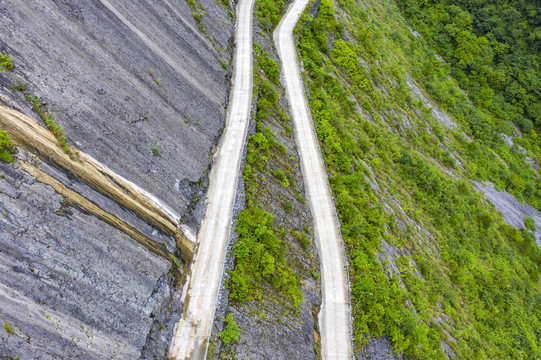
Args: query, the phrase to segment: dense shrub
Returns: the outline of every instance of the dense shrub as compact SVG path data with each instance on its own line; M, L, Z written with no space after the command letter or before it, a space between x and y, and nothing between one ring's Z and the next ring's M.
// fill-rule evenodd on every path
M227 346L231 343L237 341L240 337L241 331L236 323L233 318L233 316L230 312L225 318L222 318L226 325L223 331L216 335L221 338L223 345Z
M13 156L16 152L16 150L12 143L10 142L9 135L4 131L0 130L0 161L8 163L10 163L14 162L13 157Z

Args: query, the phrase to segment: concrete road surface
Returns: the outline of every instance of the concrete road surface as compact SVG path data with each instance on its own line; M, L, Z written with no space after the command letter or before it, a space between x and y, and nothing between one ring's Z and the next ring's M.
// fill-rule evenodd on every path
M352 355L350 301L349 300L349 289L344 250L325 169L318 145L300 74L292 33L293 29L309 0L295 0L278 26L274 33L275 44L282 63L282 69L285 80L287 94L291 108L304 179L307 188L309 201L315 225L315 234L320 256L322 279L323 302L319 317L319 324L321 333L322 359L351 359Z
M240 0L237 6L236 41L236 48L232 89L230 99L225 130L214 158L214 165L211 171L209 189L207 195L206 212L198 238L197 247L191 268L191 274L185 287L182 316L176 327L169 352L169 357L173 359L204 359L215 312L217 296L221 280L228 238L231 225L231 217L235 194L236 183L242 151L250 116L252 93L252 18L253 0Z

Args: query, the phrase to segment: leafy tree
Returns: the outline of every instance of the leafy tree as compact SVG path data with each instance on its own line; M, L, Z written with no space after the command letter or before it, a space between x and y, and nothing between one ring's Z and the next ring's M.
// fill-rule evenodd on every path
M534 231L536 226L535 221L530 217L525 217L524 220L524 224L527 230Z

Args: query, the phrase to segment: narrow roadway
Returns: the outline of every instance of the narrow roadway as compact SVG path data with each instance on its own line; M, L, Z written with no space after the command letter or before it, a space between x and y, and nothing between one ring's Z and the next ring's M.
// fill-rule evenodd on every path
M210 175L210 183L207 195L206 212L198 237L197 247L191 267L191 272L184 288L182 316L176 326L168 357L175 359L204 359L213 322L218 294L223 270L227 244L231 225L231 219L238 171L250 116L252 93L252 10L254 0L240 0L237 6L236 41L236 48L233 78L225 130L214 158L214 163Z
M319 324L321 335L321 350L323 359L352 359L351 326L351 321L347 274L345 256L339 226L331 196L325 169L318 145L299 70L299 66L292 33L293 29L309 0L295 0L281 21L274 33L275 44L282 63L282 69L285 80L286 89L295 128L296 139L301 159L301 164L315 226L315 235L319 250L321 264L323 301L319 317Z

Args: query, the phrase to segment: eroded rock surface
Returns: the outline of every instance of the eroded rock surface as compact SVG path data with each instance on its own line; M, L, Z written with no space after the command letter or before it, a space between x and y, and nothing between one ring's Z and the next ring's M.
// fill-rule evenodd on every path
M192 15L192 10L184 0L159 1L83 0L48 1L0 1L0 49L14 58L15 74L6 75L28 85L26 90L41 97L76 148L92 156L126 178L167 201L168 205L183 215L194 198L198 196L189 185L202 177L209 166L209 155L221 133L225 120L225 106L228 95L228 72L222 68L220 61L227 62L230 57L228 45L233 32L233 20L222 3L206 2L201 6L208 8L204 23L209 27L208 36L201 32ZM11 105L30 114L21 93L10 90L7 82L0 94L12 101ZM160 156L152 156L152 150L157 143ZM159 77L162 85L155 83Z
M63 199L51 186L38 182L27 173L12 166L0 163L0 295L1 322L10 324L14 333L0 332L0 356L15 356L45 359L73 357L92 358L134 358L138 357L153 321L151 315L157 302L170 295L168 286L157 286L167 275L171 266L168 260L149 251L122 232L80 209L64 204Z
M0 1L0 53L13 56L14 72L0 73L0 102L33 118L44 125L21 92L11 86L24 83L29 96L36 96L66 131L66 136L75 153L86 154L168 206L194 231L203 212L193 213L206 190L210 155L222 132L229 89L229 71L225 65L230 62L234 20L230 11L222 2L195 0L193 9L185 0L144 1L110 0L74 0ZM46 359L71 358L163 358L169 345L172 329L180 314L180 288L173 287L183 270L177 271L180 256L174 236L167 234L146 218L84 182L76 171L40 154L41 159L20 150L15 165L0 164L0 321L9 325L0 329L0 358L11 357ZM128 227L139 234L139 241L129 234ZM193 13L202 16L198 24ZM82 199L85 207L73 199ZM46 175L37 178L29 173ZM78 195L69 198L68 191Z
M524 220L527 217L532 218L536 224L534 233L537 243L541 248L541 233L540 229L541 221L541 213L532 206L526 203L521 203L511 194L505 191L499 191L495 189L493 184L488 181L484 183L475 182L475 186L484 193L485 197L492 203L497 210L501 212L506 222L518 230L525 229Z

